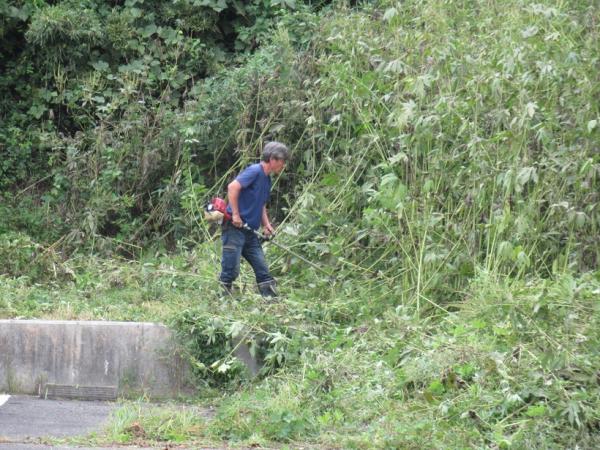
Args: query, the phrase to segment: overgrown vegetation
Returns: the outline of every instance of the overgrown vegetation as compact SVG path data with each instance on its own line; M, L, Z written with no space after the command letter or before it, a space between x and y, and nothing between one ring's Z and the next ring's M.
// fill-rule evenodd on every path
M0 221L0 316L166 321L175 329L198 376L201 395L217 405L216 416L207 419L200 411L149 414L128 404L115 418L113 430L96 442L171 441L193 443L226 441L265 446L281 443L346 448L592 448L600 446L600 275L598 264L600 253L600 81L598 9L593 3L509 0L505 2L411 0L370 2L361 5L263 1L250 2L240 11L238 2L210 2L40 3L20 2L0 7L2 117L1 134L4 199ZM293 159L275 185L270 207L279 224L278 241L315 263L311 265L267 243L267 253L284 295L278 304L266 304L254 293L252 274L243 271L237 299L221 300L215 282L219 264L218 233L201 222L202 202L222 189L235 172L259 155L262 144L271 138L290 143ZM266 361L259 378L252 381L231 354L239 338Z

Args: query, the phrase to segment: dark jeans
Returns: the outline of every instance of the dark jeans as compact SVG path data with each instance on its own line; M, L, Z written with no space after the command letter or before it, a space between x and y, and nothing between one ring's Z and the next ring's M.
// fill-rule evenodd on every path
M257 284L269 282L273 282L272 276L270 275L262 247L257 236L252 231L238 228L228 223L222 227L222 241L223 247L221 264L222 270L219 278L222 283L227 286L231 286L232 282L238 277L240 269L240 261L242 256L247 260L253 269L255 274Z

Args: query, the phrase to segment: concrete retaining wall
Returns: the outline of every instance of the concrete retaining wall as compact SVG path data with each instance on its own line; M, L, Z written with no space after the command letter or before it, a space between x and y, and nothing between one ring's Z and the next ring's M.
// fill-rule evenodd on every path
M116 386L120 395L135 395L143 393L153 397L166 398L193 392L193 388L187 380L188 367L176 354L169 330L164 325L149 323L85 321L0 320L0 392L35 394L41 393L46 383L50 384L92 386Z

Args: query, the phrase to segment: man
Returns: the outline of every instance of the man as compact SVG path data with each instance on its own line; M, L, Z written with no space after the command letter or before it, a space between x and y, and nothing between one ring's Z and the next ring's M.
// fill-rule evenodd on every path
M289 156L288 148L280 142L269 142L264 147L260 163L252 164L240 173L235 180L228 185L228 211L231 215L232 220L224 223L222 233L223 254L222 255L220 281L226 293L231 294L232 290L232 284L239 274L240 262L242 256L249 262L253 269L260 294L264 297L277 297L276 284L269 271L261 244L253 230L258 230L261 225L266 236L270 236L275 233L268 216L266 205L270 195L271 181L270 175L281 173ZM245 225L252 229L246 229Z

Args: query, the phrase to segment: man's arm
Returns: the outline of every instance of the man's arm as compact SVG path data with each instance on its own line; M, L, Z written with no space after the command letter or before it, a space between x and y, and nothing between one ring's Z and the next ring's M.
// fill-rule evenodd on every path
M239 207L238 203L239 195L242 189L242 185L236 180L233 180L228 186L228 202L231 207L232 211L232 224L238 228L242 226L242 222L241 217L239 211Z
M263 229L266 235L270 236L274 234L274 230L270 222L267 211L266 206L263 206L262 215L262 223Z

